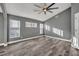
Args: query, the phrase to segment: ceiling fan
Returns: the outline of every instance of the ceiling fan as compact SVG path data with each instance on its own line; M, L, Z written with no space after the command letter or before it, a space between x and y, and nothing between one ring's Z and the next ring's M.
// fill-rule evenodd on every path
M48 12L53 13L53 11L51 10L58 9L58 7L51 8L55 3L50 4L49 6L45 3L44 2L43 6L41 6L34 4L34 6L40 8L39 10L34 10L34 11L39 13L37 14L41 14L43 12L45 14Z

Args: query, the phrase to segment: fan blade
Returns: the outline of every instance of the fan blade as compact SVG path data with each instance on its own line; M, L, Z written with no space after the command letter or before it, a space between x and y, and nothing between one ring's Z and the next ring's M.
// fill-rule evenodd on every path
M40 14L44 11L41 11L37 14Z
M34 4L34 6L37 6L35 7L41 8L41 6Z
M48 10L58 9L58 7L54 7L56 8L48 8Z
M51 7L51 6L55 4L56 3L53 3L47 7L47 9Z
M48 10L48 12L53 13L53 11Z
M39 10L34 10L34 12L37 12L41 10Z

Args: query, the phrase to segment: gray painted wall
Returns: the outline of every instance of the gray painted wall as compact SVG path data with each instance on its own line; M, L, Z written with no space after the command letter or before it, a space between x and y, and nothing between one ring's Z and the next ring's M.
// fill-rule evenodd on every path
M48 25L51 27L50 31L45 30L45 34L50 36L62 38L67 39L71 39L71 8L68 9L57 15L49 19L44 23ZM62 30L63 30L63 37L56 34L52 32L52 28L56 28Z
M19 39L32 37L41 35L40 32L40 26L39 28L40 25L39 24L43 22L41 22L33 19L25 18L21 17L12 15L8 15L8 19L11 20L9 19L20 20L20 24L21 22L20 27L21 25L20 32L20 36L21 34L20 38L15 38L7 40L9 41L18 40ZM25 22L27 21L37 23L37 28L31 28L33 27L28 28L30 27L25 27Z
M4 23L3 16L0 12L0 43L3 43L4 41Z

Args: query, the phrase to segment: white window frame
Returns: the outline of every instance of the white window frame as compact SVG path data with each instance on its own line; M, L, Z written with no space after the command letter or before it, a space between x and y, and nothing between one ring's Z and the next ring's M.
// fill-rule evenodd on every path
M63 30L55 28L52 28L52 32L62 37L63 37Z
M50 31L50 26L49 25L45 25L45 29L48 31Z
M10 19L9 26L9 38L16 38L20 37L20 20L18 20ZM19 33L18 36L16 32L16 34L13 33L14 36L13 37L11 31L15 31L14 32L16 31L17 33L17 29ZM14 23L14 24L13 25L13 23ZM17 23L18 23L18 24L17 25ZM15 26L15 24L16 24L16 25ZM16 30L13 30L14 29Z
M40 34L43 34L43 24L40 24Z
M37 28L37 23L29 22L25 22L25 27L28 27Z

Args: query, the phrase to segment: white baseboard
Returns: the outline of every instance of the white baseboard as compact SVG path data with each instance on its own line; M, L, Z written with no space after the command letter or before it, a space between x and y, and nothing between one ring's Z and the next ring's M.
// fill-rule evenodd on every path
M4 46L4 43L0 43L0 46Z
M38 36L27 38L19 40L9 42L5 43L1 43L0 46L4 46L5 47L9 44L15 43L27 40L36 38L45 36L43 35L39 36Z
M5 47L9 44L5 43L1 43L0 46L3 46Z
M71 38L70 40L61 38L49 36L48 35L44 35L47 37L57 39L65 41L71 42Z
M3 44L5 48L7 46L9 45L6 43Z
M27 40L36 38L41 37L44 35L40 35L42 36L38 36L27 38L19 40L8 42L8 44L16 43L19 42Z
M42 36L38 36L27 38L19 40L8 42L5 44L6 43L1 43L0 46L4 46L4 47L8 45L9 44L15 43L27 40L37 38L45 36L46 37L53 38L65 41L71 42L71 40L64 39L55 37L44 35L40 35Z
M71 47L78 49L79 49L79 47L74 47L71 43Z

